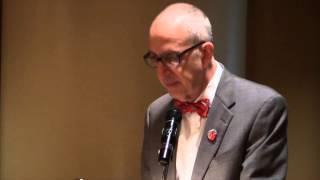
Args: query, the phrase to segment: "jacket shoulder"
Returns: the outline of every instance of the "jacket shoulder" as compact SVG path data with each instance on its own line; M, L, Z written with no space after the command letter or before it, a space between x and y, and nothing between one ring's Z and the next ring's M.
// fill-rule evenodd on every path
M154 125L159 120L164 118L166 113L170 107L170 104L172 100L172 97L168 94L164 94L155 100L149 105L146 116L147 122L147 126L149 127Z
M234 88L238 91L234 92L237 94L236 97L241 98L243 99L240 100L247 100L251 99L253 101L261 101L263 102L273 98L280 99L285 102L285 100L284 98L279 92L272 88L266 85L265 85L255 82L236 76L234 76Z
M156 99L149 105L149 109L152 110L155 108L158 108L164 106L169 105L172 100L172 98L168 93L166 94L165 94L161 96Z

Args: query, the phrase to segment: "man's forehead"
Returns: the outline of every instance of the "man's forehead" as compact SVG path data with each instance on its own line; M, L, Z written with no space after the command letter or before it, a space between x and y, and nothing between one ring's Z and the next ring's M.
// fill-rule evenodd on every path
M187 27L182 23L181 19L177 18L172 18L174 19L159 19L155 21L154 22L151 26L150 28L149 35L150 40L165 41L177 41L180 43L186 39L190 36L190 32L189 32Z
M151 27L152 26L170 26L168 27L174 26L182 26L192 18L192 16L190 16L190 14L180 11L166 11L161 13L153 20Z
M172 42L181 43L185 42L186 38L187 40L189 36L189 32L182 28L174 28L162 27L158 27L160 28L156 28L151 31L150 32L149 38L150 42L153 41L155 41L161 43L168 43Z
M162 51L172 50L179 51L181 47L186 46L190 35L184 30L186 29L174 29L168 30L168 28L160 28L162 29L157 29L151 32L150 31L149 44L149 48L150 50L154 50L155 52Z
M181 50L179 48L182 41L183 40L168 38L159 37L153 36L155 37L150 37L149 42L149 50L155 53L156 54L160 54L167 53Z

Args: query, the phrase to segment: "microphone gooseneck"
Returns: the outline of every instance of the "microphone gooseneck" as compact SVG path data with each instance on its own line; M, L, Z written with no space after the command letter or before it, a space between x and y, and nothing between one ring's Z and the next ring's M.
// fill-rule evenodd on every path
M161 147L160 147L158 160L161 165L167 167L174 151L176 144L178 133L179 126L182 118L181 112L176 108L172 108L167 112L167 116L166 116L164 128L162 129L161 142Z

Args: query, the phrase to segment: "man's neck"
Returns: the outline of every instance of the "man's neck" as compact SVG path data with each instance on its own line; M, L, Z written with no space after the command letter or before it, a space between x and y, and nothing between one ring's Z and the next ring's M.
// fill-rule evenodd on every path
M191 95L192 96L188 95L184 98L185 100L183 101L189 102L193 102L199 99L199 98L203 93L206 89L208 85L211 80L212 78L213 80L217 67L217 62L213 57L212 62L210 67L208 67L208 68L205 73L206 73L204 77L205 77L205 79L202 84L202 86L197 94Z

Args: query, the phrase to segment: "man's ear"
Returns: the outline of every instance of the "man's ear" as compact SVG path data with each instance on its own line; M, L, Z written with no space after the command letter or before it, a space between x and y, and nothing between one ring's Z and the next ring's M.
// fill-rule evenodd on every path
M212 61L211 61L213 56L214 48L214 44L211 42L207 42L203 44L202 45L202 49L201 47L202 53L202 62L205 69L210 69L212 66Z

